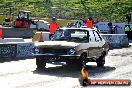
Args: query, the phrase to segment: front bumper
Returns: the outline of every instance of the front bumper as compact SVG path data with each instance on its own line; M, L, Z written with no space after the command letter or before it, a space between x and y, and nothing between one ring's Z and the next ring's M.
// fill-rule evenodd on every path
M50 62L55 61L66 61L70 59L72 60L73 59L77 59L81 56L79 55L63 55L49 54L34 54L34 57L37 58L46 59L44 60L48 62L52 61Z

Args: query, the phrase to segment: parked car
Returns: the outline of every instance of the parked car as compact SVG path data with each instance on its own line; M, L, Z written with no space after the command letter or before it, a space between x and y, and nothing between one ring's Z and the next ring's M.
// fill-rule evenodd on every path
M87 28L60 28L55 34L52 38L51 37L52 41L48 41L40 42L35 43L34 53L35 59L36 57L36 62L37 68L44 68L46 65L46 63L53 62L65 62L70 65L71 64L75 64L79 66L81 66L87 63L88 62L96 62L97 64L97 66L104 66L105 62L105 57L107 54L109 50L109 46L106 41L102 38L97 31L98 30Z
M31 28L36 29L40 31L49 31L49 22L48 22L44 20L34 20L33 22L35 23L31 25ZM34 25L35 24L37 25Z

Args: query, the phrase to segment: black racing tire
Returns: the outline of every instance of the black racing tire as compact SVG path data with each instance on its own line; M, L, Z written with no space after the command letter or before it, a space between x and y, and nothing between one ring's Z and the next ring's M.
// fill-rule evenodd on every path
M97 67L103 67L105 63L105 55L107 54L103 53L102 54L97 60L96 63L97 63Z
M45 69L46 64L45 60L40 58L36 58L36 61L37 69Z
M84 53L80 56L80 58L79 62L81 66L86 66L86 65L87 61L86 63L87 55L88 54Z

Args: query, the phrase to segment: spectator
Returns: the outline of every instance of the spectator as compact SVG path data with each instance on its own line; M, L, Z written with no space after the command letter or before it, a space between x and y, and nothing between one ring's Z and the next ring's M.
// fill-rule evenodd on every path
M131 20L131 14L129 12L126 16L126 19L128 23L129 24Z
M77 21L75 24L77 28L80 28L81 26L81 22Z
M68 21L67 27L70 28L75 28L76 27L76 23L73 22L69 23Z
M86 24L85 20L81 19L80 18L79 23L81 26L86 26Z
M55 34L56 31L59 27L59 23L58 23L56 18L54 17L53 17L51 22L50 23L49 30L50 28L50 33L49 38L51 38L51 36Z
M124 31L125 29L125 35L126 33L129 41L130 39L130 25L125 25Z
M113 28L112 30L113 26L112 28L112 23L110 22L107 24L109 29L108 33L111 34L113 34Z
M117 26L113 26L113 34L117 34Z
M70 28L70 22L68 22L67 25L68 28Z
M88 28L92 28L93 26L93 19L90 17L86 22L87 29Z
M4 37L3 36L2 28L0 28L0 38Z

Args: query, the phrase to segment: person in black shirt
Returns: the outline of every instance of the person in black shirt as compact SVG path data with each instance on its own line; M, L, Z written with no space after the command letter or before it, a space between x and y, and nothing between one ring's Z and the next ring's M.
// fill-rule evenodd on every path
M128 23L129 24L131 20L131 14L130 13L126 15L126 19Z

